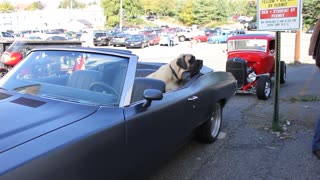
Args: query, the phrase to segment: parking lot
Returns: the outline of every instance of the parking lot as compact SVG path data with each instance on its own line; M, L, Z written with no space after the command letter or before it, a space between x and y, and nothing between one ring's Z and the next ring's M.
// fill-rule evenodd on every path
M319 160L311 154L311 143L315 125L319 114L317 110L320 102L290 102L291 98L303 95L308 96L319 96L319 73L317 69L314 65L314 60L308 54L308 49L310 34L302 34L301 39L301 65L288 65L287 83L280 88L280 113L281 121L288 123L284 134L276 133L270 130L270 126L272 121L274 102L274 95L267 101L258 100L255 95L245 95L241 94L234 96L224 109L223 117L223 125L219 140L211 145L200 144L194 141L189 142L162 165L152 173L148 180L165 180L188 179L197 180L220 179L282 179L319 179L320 175L318 170ZM226 44L207 44L206 43L195 46L191 51L205 60L205 64L217 70L224 70L225 66L226 53L222 51L226 48ZM289 64L294 62L295 33L282 33L281 50L281 60L285 60ZM183 48L181 43L181 47L175 47L177 50L182 49L186 50L188 47ZM145 50L134 50L137 54ZM173 49L164 52L175 53ZM158 47L163 50L165 47Z
M203 60L205 65L217 71L225 71L225 63L227 58L227 54L226 52L227 46L225 43L221 44L209 44L204 42L195 44L191 47L191 41L184 41L186 42L181 42L177 45L172 47L155 45L157 46L152 46L142 49L128 49L139 56L141 61L168 62L170 61L182 53L191 53L195 55L199 59ZM281 60L282 60L289 64L294 62L295 52L295 45L296 33L281 33ZM311 34L301 33L300 56L300 63L314 63L314 61L308 54L308 50L309 42ZM111 48L126 49L125 47L113 47ZM258 33L255 31L251 31L247 33Z

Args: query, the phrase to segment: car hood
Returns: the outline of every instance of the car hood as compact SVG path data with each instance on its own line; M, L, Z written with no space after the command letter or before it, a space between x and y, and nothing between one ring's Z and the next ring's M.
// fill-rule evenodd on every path
M1 153L38 137L42 136L50 132L58 129L85 118L97 111L98 107L85 105L42 98L29 95L15 94L5 92L1 90L0 91L0 153Z
M265 52L255 51L231 51L233 52L228 52L228 59L237 57L240 58L241 58L249 62L256 62L256 61L261 59L265 57L266 55L266 53Z

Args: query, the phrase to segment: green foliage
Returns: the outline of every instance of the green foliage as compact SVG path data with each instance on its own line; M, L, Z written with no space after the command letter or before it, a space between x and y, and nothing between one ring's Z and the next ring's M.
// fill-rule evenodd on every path
M43 5L41 1L36 1L38 2L34 2L29 5L26 9L27 10L33 11L36 10L40 10L44 9L45 6Z
M217 7L212 5L217 0L196 0L194 4L192 14L193 12L194 20L193 24L200 24L200 25L209 23L216 18L216 14L214 14L218 11Z
M304 0L303 5L303 24L308 28L315 25L315 24L319 17L320 19L320 0Z
M256 22L257 14L257 0L123 0L123 19L124 25L133 23L135 24L141 21L138 17L144 14L155 13L158 15L175 17L185 25L191 25L195 24L202 25L214 25L228 22L228 18L235 15L240 16L238 15L252 16ZM120 7L120 0L101 0L101 5L104 10L104 14L106 15L107 22L106 26L114 26L119 24L120 20L120 15L119 11ZM303 16L304 24L308 27L313 26L320 14L320 0L304 0L303 9ZM69 2L71 0L63 0Z
M58 8L67 9L67 8L71 8L71 4L72 5L72 9L84 9L86 6L87 5L83 3L76 0L64 0L60 1Z
M11 3L6 1L2 2L4 3L0 3L0 13L10 13L15 11L15 10Z
M193 9L193 5L192 0L189 0L183 4L183 6L179 15L179 19L185 24L188 25L192 25L194 22L193 11L192 13Z
M128 25L132 22L136 23L136 22L140 21L135 18L137 18L143 14L143 10L141 1L139 0L122 0L122 7L123 11L122 16L123 14L123 26ZM101 0L101 5L104 10L104 13L106 17L106 26L109 27L113 27L119 24L120 22L120 1L118 0Z

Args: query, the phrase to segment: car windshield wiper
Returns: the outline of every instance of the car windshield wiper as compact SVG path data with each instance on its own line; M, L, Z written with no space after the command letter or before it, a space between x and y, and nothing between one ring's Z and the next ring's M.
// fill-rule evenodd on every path
M34 94L38 94L39 90L41 86L41 84L30 84L32 85L28 85L19 87L13 89L13 91L16 91L21 93Z

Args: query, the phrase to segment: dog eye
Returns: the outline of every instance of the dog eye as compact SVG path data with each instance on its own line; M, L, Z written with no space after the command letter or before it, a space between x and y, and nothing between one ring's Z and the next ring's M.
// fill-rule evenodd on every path
M192 59L188 61L190 62L188 63L192 64L194 61L194 59Z

